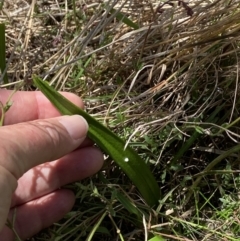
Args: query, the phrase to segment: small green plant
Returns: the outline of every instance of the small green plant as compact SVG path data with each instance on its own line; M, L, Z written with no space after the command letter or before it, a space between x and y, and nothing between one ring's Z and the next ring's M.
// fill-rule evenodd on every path
M4 120L6 112L9 110L12 105L12 100L11 102L12 97L16 92L18 89L19 87L20 89L21 84L17 86L16 87L12 92L8 98L5 104L3 104L0 100L0 108L1 112L0 123L0 127L4 125Z

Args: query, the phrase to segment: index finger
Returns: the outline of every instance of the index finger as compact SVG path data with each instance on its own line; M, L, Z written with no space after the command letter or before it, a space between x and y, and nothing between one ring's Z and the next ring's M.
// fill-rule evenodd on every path
M5 115L4 121L4 125L14 124L33 120L50 118L60 116L60 113L40 91L17 91L11 99L12 105ZM84 106L81 98L71 93L66 92L62 92L63 95L75 104L81 108ZM0 102L4 105L13 91L9 90L2 89L0 92Z

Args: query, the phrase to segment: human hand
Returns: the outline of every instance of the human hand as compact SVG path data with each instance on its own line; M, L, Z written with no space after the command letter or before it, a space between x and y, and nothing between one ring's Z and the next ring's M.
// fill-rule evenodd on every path
M63 116L59 117L59 113L43 95L41 92L16 92L12 98L13 104L9 111L6 114L4 124L6 125L0 128L0 192L1 196L0 201L0 240L9 241L15 240L12 231L5 225L7 217L11 222L13 215L15 215L14 227L22 240L32 236L60 219L68 212L69 212L74 204L75 198L72 191L64 189L58 189L63 185L80 180L97 172L101 167L103 163L103 155L99 150L91 146L91 143L85 139L88 127L86 122L81 116ZM66 92L64 95L78 106L83 107L82 101L76 96ZM0 102L5 103L11 92L6 90L0 90Z

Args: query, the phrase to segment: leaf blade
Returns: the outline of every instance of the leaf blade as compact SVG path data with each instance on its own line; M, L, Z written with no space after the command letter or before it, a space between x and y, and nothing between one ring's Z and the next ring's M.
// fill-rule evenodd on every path
M5 24L0 24L0 69L3 76L4 73L4 76L0 79L4 78L3 79L4 84L7 84L8 83L8 79L6 71L6 51L5 34Z
M89 125L88 137L91 139L107 154L121 167L124 172L135 185L138 189L149 206L153 206L157 204L160 197L160 190L158 185L148 166L147 165L132 148L128 146L125 149L125 142L106 127L96 120L91 116L69 101L46 83L38 77L34 76L33 80L35 84L43 93L58 110L64 115L69 115L78 114L84 117L87 121Z
M136 30L140 28L139 27L136 23L132 22L132 20L130 20L127 16L122 13L118 11L113 8L113 9L110 10L110 13L115 14L116 14L116 18L120 21L121 21L127 25L128 26Z

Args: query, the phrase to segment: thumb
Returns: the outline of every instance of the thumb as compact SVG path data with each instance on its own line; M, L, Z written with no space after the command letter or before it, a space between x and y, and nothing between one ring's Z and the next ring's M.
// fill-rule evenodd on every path
M8 213L11 200L11 196L15 190L17 185L17 181L25 172L33 167L43 163L57 159L67 154L77 148L82 143L86 136L88 128L87 122L80 115L76 115L72 116L65 116L49 119L40 120L12 125L0 127L0 135L1 139L0 146L0 191L3 195L0 200L0 219L4 217L6 218ZM4 223L0 222L0 230Z

